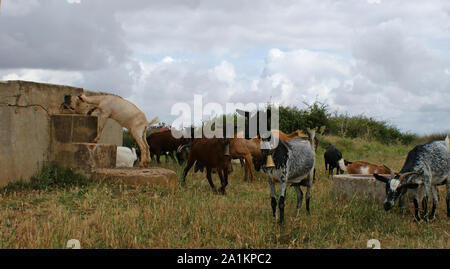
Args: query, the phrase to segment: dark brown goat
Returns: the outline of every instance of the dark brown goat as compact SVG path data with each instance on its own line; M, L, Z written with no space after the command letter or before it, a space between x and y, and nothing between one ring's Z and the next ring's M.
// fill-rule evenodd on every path
M176 151L179 146L184 145L188 143L187 139L183 138L184 137L178 138L173 137L171 130L167 130L163 131L157 132L151 134L147 137L147 141L150 148L150 152L151 158L156 154L157 159L157 163L160 164L160 155L169 152L169 156L173 158L173 152ZM178 160L179 164L183 160Z
M185 182L187 173L196 161L206 168L207 175L206 176L209 183L214 193L217 191L212 181L211 174L213 168L216 168L221 181L221 187L218 191L222 194L225 194L225 188L228 183L228 169L231 164L231 155L225 155L225 149L230 142L230 139L224 138L196 138L198 139L193 139L189 153L187 164L183 173L183 185Z

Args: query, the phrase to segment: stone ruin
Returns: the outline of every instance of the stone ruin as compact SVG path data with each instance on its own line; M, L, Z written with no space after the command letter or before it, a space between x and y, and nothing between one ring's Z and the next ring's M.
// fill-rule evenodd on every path
M126 184L157 184L172 187L177 186L177 178L176 173L170 170L161 168L151 168L143 169L133 168L123 169L115 168L117 147L122 145L122 138L123 128L115 121L109 118L100 139L96 144L90 142L97 134L97 117L78 114L74 114L69 110L60 108L65 95L79 95L84 89L75 87L23 81L0 81L0 172L0 187L14 181L27 180L41 169L46 162L54 161L65 167L71 167L77 172L96 179L120 181ZM86 95L103 94L90 91L86 91Z

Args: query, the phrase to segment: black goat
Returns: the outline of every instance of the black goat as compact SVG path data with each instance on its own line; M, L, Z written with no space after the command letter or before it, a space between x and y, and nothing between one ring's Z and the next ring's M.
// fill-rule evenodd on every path
M340 174L339 173L343 174L345 165L344 164L344 160L343 160L341 151L338 149L333 145L329 145L326 150L324 154L325 166L325 171L329 170L329 175L333 175L333 171L335 167L337 170L336 174Z

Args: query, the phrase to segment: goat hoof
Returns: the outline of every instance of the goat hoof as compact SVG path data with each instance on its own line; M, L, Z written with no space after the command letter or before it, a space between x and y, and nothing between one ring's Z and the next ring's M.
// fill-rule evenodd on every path
M427 222L433 222L435 220L435 216L430 216L427 218Z

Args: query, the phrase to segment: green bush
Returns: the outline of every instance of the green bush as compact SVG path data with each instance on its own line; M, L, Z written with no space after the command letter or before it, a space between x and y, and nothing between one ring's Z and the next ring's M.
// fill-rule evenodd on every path
M316 101L303 110L295 107L280 107L280 130L286 133L290 133L298 129L305 131L308 128L324 128L324 134L329 135L334 135L349 138L362 138L368 140L375 140L385 144L397 144L395 143L410 144L417 141L417 136L413 134L403 133L393 126L384 121L378 121L372 118L361 115L354 116L350 116L346 114L330 113L327 105Z

